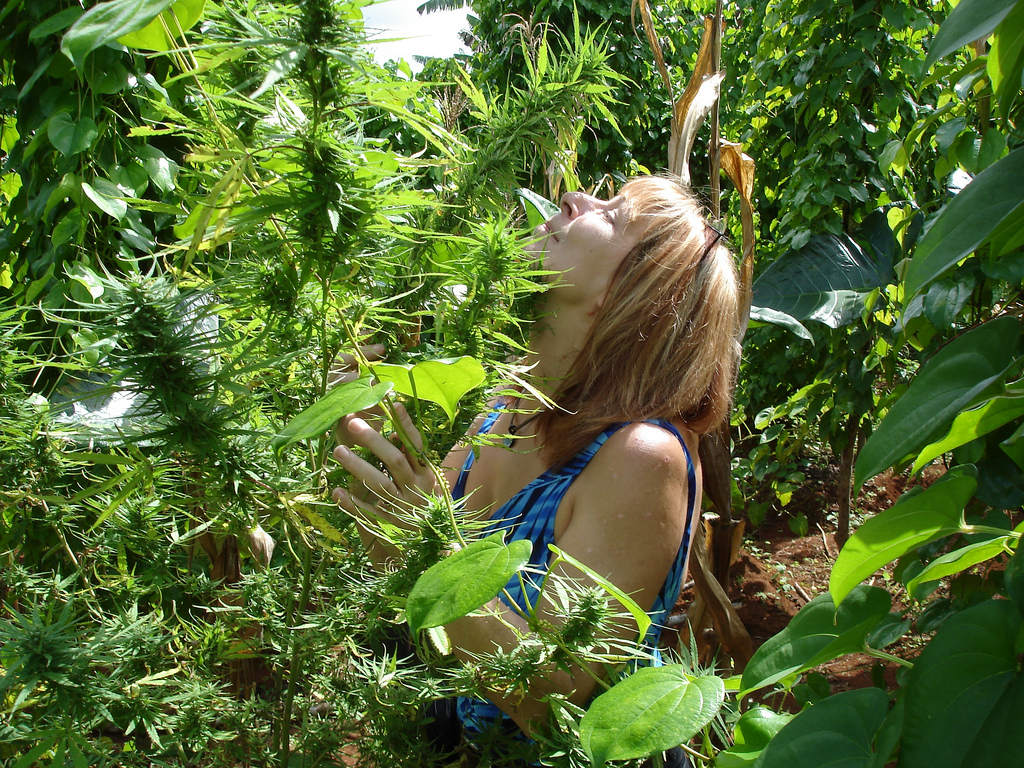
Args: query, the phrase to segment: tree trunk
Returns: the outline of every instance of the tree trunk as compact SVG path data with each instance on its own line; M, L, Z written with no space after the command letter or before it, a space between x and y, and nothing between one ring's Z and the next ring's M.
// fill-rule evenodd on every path
M841 455L838 491L838 506L836 540L837 546L841 549L849 537L850 527L851 493L855 451L860 420L859 415L850 414L846 430L846 442Z

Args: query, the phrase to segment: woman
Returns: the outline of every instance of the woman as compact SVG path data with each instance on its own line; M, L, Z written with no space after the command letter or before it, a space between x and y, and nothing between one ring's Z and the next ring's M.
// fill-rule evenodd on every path
M507 530L506 541L526 537L534 543L533 566L547 567L551 542L651 609L655 624L662 622L679 593L691 531L699 517L701 491L697 449L700 436L719 424L727 412L738 359L736 274L731 256L688 193L669 178L645 177L629 182L608 202L575 192L562 197L560 212L535 230L537 251L545 268L560 273L544 297L527 361L553 408L525 393L479 417L472 431L515 436L511 446L484 445L475 457L469 446L456 447L444 462L455 497L464 497L466 514L489 519L493 528ZM358 417L348 417L343 424L346 440L371 450L387 470L381 472L341 445L335 458L369 491L364 500L337 488L335 499L352 515L385 514L396 499L409 504L435 487L431 473ZM510 719L529 737L546 719L548 695L556 691L581 704L594 696L596 681L588 670L556 671L532 681L528 695L516 697L492 690L489 701L460 700L459 716L470 735L495 720ZM457 655L464 659L515 646L527 623L497 597L488 607L501 617L476 613L445 626ZM508 586L516 603L535 603L539 617L559 621L552 607L529 586L523 596L515 579ZM610 639L635 640L636 626L614 625ZM584 581L579 570L559 563L561 575ZM388 556L372 539L371 554L377 560ZM419 438L403 410L404 429Z

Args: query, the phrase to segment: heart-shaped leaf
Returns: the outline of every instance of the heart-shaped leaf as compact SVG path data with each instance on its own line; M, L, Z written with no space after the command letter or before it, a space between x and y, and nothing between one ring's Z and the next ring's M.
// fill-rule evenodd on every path
M735 745L718 753L715 760L715 768L749 768L757 759L771 740L793 719L793 715L775 712L765 707L754 707L741 715L735 726L733 736Z
M818 768L822 766L841 766L845 768L873 768L884 763L889 755L878 755L875 751L876 736L888 714L888 698L884 691L876 688L866 688L840 693L822 700L799 714L771 740L755 765L759 768Z
M532 550L532 542L523 539L517 540L506 546L500 532L472 543L437 563L421 575L410 592L406 607L406 618L414 635L421 630L441 626L461 617L480 607L496 596L518 570L528 563Z
M52 115L47 127L47 135L54 147L65 156L71 156L87 151L100 133L96 124L90 117L83 117L76 121L67 112Z
M439 404L445 411L450 420L454 420L459 400L468 392L484 383L486 375L481 364L473 357L465 356L454 360L429 360L412 365L376 364L371 366L372 374L382 382L390 382L399 393Z
M128 47L156 51L166 51L176 47L176 39L180 33L189 29L198 22L202 15L206 0L175 0L170 7L144 27L138 30L119 37L117 41Z
M107 179L96 178L91 185L82 181L81 188L83 192L100 210L119 221L126 215L128 208L127 203L121 198L123 194L118 187Z
M595 766L603 766L610 760L622 760L646 757L687 742L713 719L723 705L725 689L723 681L715 676L690 676L682 665L642 668L594 699L580 723L580 744Z

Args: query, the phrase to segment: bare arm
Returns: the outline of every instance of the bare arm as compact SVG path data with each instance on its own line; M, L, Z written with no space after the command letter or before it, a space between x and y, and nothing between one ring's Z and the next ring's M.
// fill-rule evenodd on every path
M676 438L653 425L637 424L625 427L608 440L574 484L571 517L557 541L560 548L626 592L645 608L653 604L675 559L685 530L686 494L698 491L687 487L685 458ZM590 699L603 671L598 664L589 670L576 668L569 672L554 669L532 681L528 695L514 700L495 690L488 697L529 735L548 714L548 695L557 692L580 704ZM459 656L465 660L501 649L509 652L529 630L526 621L495 599L486 607L501 616L473 614L445 626ZM631 620L613 623L603 640L636 640L636 626ZM557 625L561 621L559 612L542 596L537 608L538 619ZM552 572L592 587L594 583L572 566L561 562Z

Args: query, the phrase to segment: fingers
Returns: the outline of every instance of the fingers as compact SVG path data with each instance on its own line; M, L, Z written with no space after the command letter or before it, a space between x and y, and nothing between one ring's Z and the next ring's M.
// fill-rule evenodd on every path
M404 449L386 438L362 419L356 417L346 421L346 426L355 443L369 450L384 464L397 486L409 488L419 488L424 469L414 457L408 455ZM398 406L395 410L400 422L403 415L415 435L418 440L420 435L415 430L406 412Z
M412 419L404 405L396 402L394 410L395 415L402 428L417 452L422 452L424 448L422 436L412 420Z
M386 473L378 469L357 455L345 445L338 445L334 451L334 456L341 466L352 475L357 482L361 483L376 497L394 501L402 499L398 487ZM351 494L348 494L349 498L353 498Z

